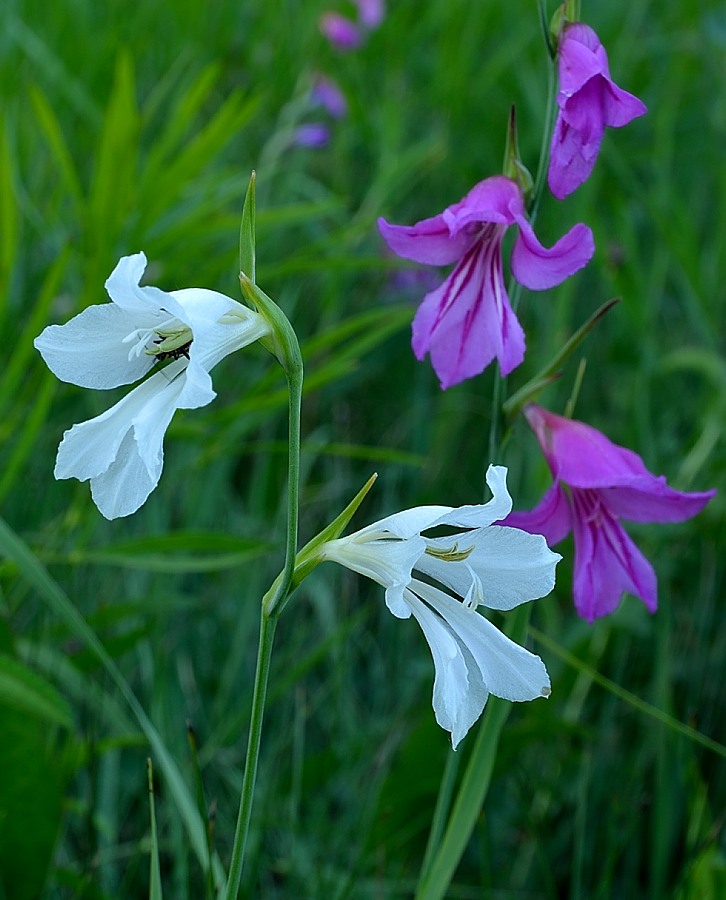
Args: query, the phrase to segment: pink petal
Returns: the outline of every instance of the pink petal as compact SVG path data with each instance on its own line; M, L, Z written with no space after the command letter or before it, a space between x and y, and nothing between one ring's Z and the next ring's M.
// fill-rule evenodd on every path
M382 218L378 220L379 231L393 252L404 258L431 265L447 265L457 261L482 235L482 225L488 223L496 225L511 225L520 217L524 217L524 206L520 190L514 181L503 176L495 176L479 182L459 201L446 208L441 214L422 220L412 226L392 225Z
M562 200L574 191L589 178L600 150L602 132L596 140L589 143L584 142L579 132L567 123L561 111L555 123L550 150L550 160L547 177L549 190L557 199Z
M598 76L605 76L609 78L609 70L607 56L595 32L588 26L578 23L566 26L561 38L558 55L558 75L559 85L558 104L562 105L562 101L576 93L591 79Z
M549 249L542 246L535 235L528 221L522 216L517 216L519 234L515 242L511 257L512 272L519 283L532 290L544 290L559 284L588 263L594 252L594 241L591 230L583 224L577 224Z
M359 28L354 22L335 12L326 12L320 18L319 27L321 32L336 49L343 51L351 50L360 46L364 37Z
M430 265L448 265L457 261L471 245L475 238L467 234L461 234L455 238L451 237L450 231L441 214L422 220L412 226L403 226L391 224L382 218L378 219L378 228L381 235L393 252L400 257Z
M531 534L543 535L550 546L554 546L566 537L572 529L572 514L569 500L563 488L559 483L555 482L545 494L537 507L529 512L512 512L499 524L521 529Z
M657 606L657 580L654 570L594 491L573 491L575 556L573 589L575 605L578 614L589 622L613 612L619 604L623 592L628 592L642 599L649 611L654 612Z
M513 180L504 176L493 176L478 183L458 202L448 207L442 214L453 237L461 231L485 223L508 225L514 224L518 217L523 216L525 212L521 189Z
M429 351L432 364L444 389L480 373L496 356L502 375L506 375L522 361L524 353L524 334L510 306L503 280L501 258L501 233L487 241L481 240L470 249L444 283L425 297L414 319L412 345L417 358L422 359Z
M615 515L630 521L643 522L679 522L684 521L698 514L716 493L715 489L704 492L682 492L669 487L664 476L655 477L649 473L632 480L628 486L601 489L600 493L604 501Z
M361 24L368 29L374 29L379 25L385 16L384 0L353 0L358 8L358 13Z
M537 438L555 478L573 487L600 488L628 486L639 477L653 478L647 470L641 458L636 453L613 443L599 431L584 423L557 415L533 403L526 408L525 415Z

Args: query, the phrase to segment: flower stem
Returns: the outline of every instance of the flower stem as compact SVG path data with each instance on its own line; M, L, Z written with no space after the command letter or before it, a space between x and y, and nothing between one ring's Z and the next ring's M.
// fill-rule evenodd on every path
M244 774L236 829L226 890L224 896L225 900L237 900L244 857L251 816L258 763L265 703L275 631L278 615L270 616L262 609L259 643L252 704L246 762Z
M303 377L303 368L296 337L288 322L284 336L287 351L283 357L288 386L288 412L289 434L288 467L288 506L284 568L262 599L260 634L251 712L247 752L238 816L226 889L224 896L225 900L237 900L245 851L251 816L260 750L262 727L275 629L281 611L291 589L297 552L300 456L300 419Z

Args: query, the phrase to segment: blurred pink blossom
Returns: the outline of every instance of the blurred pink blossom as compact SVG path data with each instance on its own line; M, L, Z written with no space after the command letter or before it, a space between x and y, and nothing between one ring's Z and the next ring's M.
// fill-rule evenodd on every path
M363 36L359 27L349 19L337 12L329 11L321 16L319 25L321 33L326 37L335 48L341 51L350 51L360 46L363 40Z

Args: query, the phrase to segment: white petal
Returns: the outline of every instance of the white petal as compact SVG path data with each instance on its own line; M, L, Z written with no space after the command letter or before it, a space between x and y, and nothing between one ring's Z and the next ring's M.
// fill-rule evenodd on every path
M512 509L512 500L506 485L507 467L490 465L486 474L486 480L494 496L486 504L463 506L454 509L428 526L445 525L456 526L466 528L479 528L487 526L506 517Z
M485 618L474 610L468 609L460 602L434 587L414 580L409 587L444 618L461 643L465 646L475 661L487 689L496 696L513 701L524 701L550 695L550 683L546 669L541 659L509 639Z
M74 477L82 481L91 479L92 495L100 511L109 519L127 515L139 508L159 481L163 463L162 443L165 431L177 407L178 398L183 389L186 360L178 360L141 384L111 408L96 418L74 426L65 434L58 451L54 477L61 479Z
M423 555L415 568L433 578L462 598L467 596L472 586L472 571L483 586L483 594L477 602L491 608L508 610L524 602L546 596L553 589L555 581L555 566L562 556L551 551L543 537L506 526L493 525L489 527L469 532L456 538L426 539L428 548L444 552L455 544L459 552L474 547L464 561L450 561L440 556Z
M409 540L365 540L356 535L349 536L328 542L320 549L323 558L336 562L372 580L386 588L386 602L391 612L399 618L407 618L410 614L410 610L403 600L403 591L410 582L412 569L425 547L424 541L418 536Z
M481 714L489 694L482 679L481 674L471 656L453 634L444 620L414 595L411 591L407 590L404 595L423 632L431 651L435 669L433 696L433 707L438 724L451 733L452 743L454 749Z
M194 338L190 351L190 358L197 361L208 372L227 355L252 343L270 332L271 328L262 316L223 294L205 289L190 288L172 292L172 296L178 301L184 312L185 320L192 330ZM233 321L219 321L231 315L235 317Z
M141 287L139 283L143 275L147 262L145 254L142 252L121 258L105 283L106 290L114 303L122 309L134 316L157 312L163 310L188 324L183 317L183 310L178 302L172 295L152 286Z
M432 505L412 508L396 513L366 527L356 534L365 535L392 534L400 538L408 538L425 531L447 514L452 512L452 508L445 506L437 506Z
M139 446L131 429L126 435L111 466L103 474L91 479L91 495L100 512L109 520L129 515L137 511L157 485L161 474L162 465L160 460L157 473L151 475L147 466L139 453Z
M152 324L154 320L141 321L113 304L108 303L89 307L63 325L53 325L48 327L35 339L34 344L50 369L60 380L83 387L99 389L107 389L134 382L143 376L155 363L148 355L142 354L129 360L129 345L122 342L125 337L136 328Z

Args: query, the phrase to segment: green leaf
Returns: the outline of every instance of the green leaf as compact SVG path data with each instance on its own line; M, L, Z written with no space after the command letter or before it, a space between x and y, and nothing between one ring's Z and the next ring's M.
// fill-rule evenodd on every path
M67 728L72 727L72 717L70 707L53 686L22 663L6 654L0 653L0 704L18 711L26 713L47 722Z
M162 770L170 794L174 800L192 846L202 866L206 866L207 852L205 832L206 824L200 820L196 807L181 773L166 744L139 702L127 681L102 643L74 605L31 550L7 524L4 520L0 519L0 553L14 561L21 575L77 638L84 642L100 661L124 698L144 733ZM214 863L216 880L221 883L225 877L220 861L215 856Z
M151 839L150 882L149 900L162 900L162 890L158 842L156 821L153 782L153 768L152 761L149 757L147 761L148 784L150 811Z
M74 563L87 563L166 573L208 572L238 567L269 550L272 545L260 540L238 538L225 534L206 532L177 532L169 534L136 538L114 543L98 549L72 551L67 560Z

